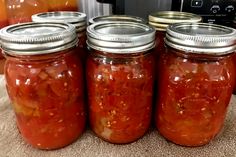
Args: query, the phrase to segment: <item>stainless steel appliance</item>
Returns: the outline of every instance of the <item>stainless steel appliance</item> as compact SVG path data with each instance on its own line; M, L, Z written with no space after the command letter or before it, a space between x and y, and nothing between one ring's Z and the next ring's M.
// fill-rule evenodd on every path
M172 10L177 10L181 11L190 12L201 15L203 18L203 22L214 23L224 25L230 25L230 27L233 23L233 20L235 16L236 2L236 0L177 0L173 6L172 4Z
M113 8L113 14L123 14L139 16L145 18L152 12L167 10L173 10L178 11L189 12L197 14L202 16L203 18L203 22L214 23L224 25L232 25L235 14L236 4L236 0L97 0L98 2L103 3L108 3L112 4Z

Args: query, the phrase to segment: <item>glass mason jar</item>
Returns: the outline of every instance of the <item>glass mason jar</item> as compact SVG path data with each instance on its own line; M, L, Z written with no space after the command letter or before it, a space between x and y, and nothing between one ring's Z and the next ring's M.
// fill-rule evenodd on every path
M7 90L15 113L19 130L25 140L34 147L42 149L55 149L63 147L75 141L82 133L85 127L85 117L82 69L81 61L77 56L75 47L78 39L75 32L75 28L71 25L60 23L26 23L24 24L12 25L1 30L0 37L2 40L2 46L6 56L5 74Z
M49 0L47 1L48 3L48 7L49 11L79 11L78 6L79 3L76 2L79 0Z
M155 46L155 29L144 24L132 22L100 22L89 26L87 29L88 45L91 50L87 62L87 85L90 125L92 130L101 138L108 142L121 144L133 142L143 136L148 129L150 123L152 106L153 86L154 60L151 49Z
M82 60L82 61L84 65L87 57L87 53L86 34L86 29L87 25L86 18L86 14L78 12L64 11L59 11L57 12L49 12L36 14L32 16L32 21L37 22L64 22L69 23L75 26L76 28L76 32L78 36L79 40L78 45L79 50L77 51L80 53L79 56Z
M222 127L230 100L235 80L235 72L232 57L233 53L236 48L235 44L236 40L236 31L233 29L218 25L199 23L200 24L186 23L180 23L178 24L173 24L167 28L167 33L165 42L167 46L167 52L161 55L160 72L159 90L160 96L157 102L157 108L155 116L156 126L160 133L167 139L177 144L185 146L200 146L209 143L219 132Z
M156 43L157 43L156 47L156 51L154 52L158 53L154 55L158 58L159 58L161 53L165 52L164 39L166 33L166 29L168 26L169 25L175 23L187 22L196 23L201 21L202 20L201 16L194 14L185 12L169 11L158 11L160 12L155 12L150 14L149 17L149 24L154 27L156 28Z
M94 24L96 22L102 22L117 21L133 22L145 23L145 24L148 22L144 19L136 16L124 15L107 15L105 16L97 16L89 19L89 25Z
M8 21L6 11L5 4L5 0L0 0L0 29L8 25ZM5 58L3 57L1 49L0 50L0 74L3 74L4 68Z
M31 17L34 13L35 14L42 12L47 12L48 10L47 3L44 1L46 0L6 0L6 7L8 16L8 20L9 24L13 24L29 22L31 21Z
M236 29L236 16L233 23L233 28ZM236 68L236 52L233 57L234 58L235 70ZM236 84L235 82L234 91L233 89L233 94L236 95Z

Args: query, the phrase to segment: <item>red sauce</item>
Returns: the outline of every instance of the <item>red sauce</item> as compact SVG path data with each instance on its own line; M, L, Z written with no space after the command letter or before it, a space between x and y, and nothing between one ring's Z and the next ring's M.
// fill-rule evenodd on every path
M161 54L165 52L165 45L164 40L166 33L166 31L156 31L156 45L154 49L155 61L155 66L157 69L161 66L159 66L160 58ZM158 80L157 72L156 74L155 72L156 77L155 75L156 80ZM155 94L156 96L156 92L155 90ZM159 73L158 73L159 75L161 74ZM156 81L155 84L157 84Z
M49 12L50 11L78 11L78 7L72 7L65 6L61 7L55 8L50 8Z
M154 64L153 56L149 54L126 58L118 57L108 57L92 54L88 56L87 67L87 84L89 108L90 125L92 129L98 136L107 141L113 143L129 143L134 141L141 137L148 130L151 118L153 83L153 70Z
M78 7L77 2L76 0L59 0L61 1L55 0L48 0L49 11L79 11Z
M85 117L83 83L82 70L82 66L80 61L73 50L69 50L56 55L30 56L24 57L28 60L25 60L8 56L7 58L5 72L6 76L7 88L17 119L17 124L20 131L25 140L33 146L42 149L55 149L63 147L75 141L82 133L85 127Z
M0 23L0 29L8 25L8 23L7 19L3 20L0 19L1 20ZM2 54L2 50L0 48L0 60L5 58L3 56ZM0 71L2 71L1 68L0 66Z
M189 55L185 58L180 55L183 53L169 48L168 53L162 54L160 67L161 73L159 84L159 90L160 96L158 101L155 119L156 119L156 126L162 135L169 140L177 144L187 146L198 146L206 144L217 135L222 127L233 88L235 73L231 57L216 58L212 60L201 60L198 58L193 58L193 56Z
M2 28L6 26L8 26L8 20L6 18L5 20L1 20L0 23L0 28Z
M87 39L86 32L82 32L84 33L79 34L78 39L79 37L78 47L79 57L81 58L83 66L85 67L86 62L88 54L86 40Z
M21 2L17 1L7 1L7 9L9 24L15 24L20 23L31 22L31 17L34 13L35 14L43 12L47 12L48 11L47 4L44 0L36 0L38 1L32 0L26 0ZM18 7L15 7L16 6Z
M165 52L165 45L164 40L166 33L166 31L156 31L156 44L155 51L156 59L157 59L159 60L161 53Z
M30 22L32 22L30 15L29 17L9 17L8 20L10 25L21 23Z
M0 74L3 74L4 73L4 69L5 59L2 53L2 51L0 48ZM8 23L7 18L6 20L2 21L4 20L0 21L0 29L8 25Z
M233 56L234 66L236 70L236 54L234 54ZM235 82L233 93L235 96L236 92L236 84ZM236 78L235 81L236 83Z

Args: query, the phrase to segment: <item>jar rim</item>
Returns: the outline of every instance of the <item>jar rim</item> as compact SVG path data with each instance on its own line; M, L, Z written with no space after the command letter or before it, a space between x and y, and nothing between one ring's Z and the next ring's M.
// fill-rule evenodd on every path
M200 54L217 55L222 55L229 54L235 51L236 49L236 31L232 28L227 27L219 25L203 23L177 23L172 25L168 26L166 35L165 39L165 43L169 46L176 49L184 51L187 53L196 53Z
M8 26L0 30L0 39L1 47L4 51L6 53L10 55L39 55L53 53L64 50L70 48L74 46L78 43L78 38L75 32L75 28L73 25L64 23L56 23L52 22L42 23L30 22L28 23L22 23Z
M154 48L155 44L155 29L152 27L142 23L134 22L128 22L110 21L108 22L98 22L93 24L88 27L87 28L87 42L88 46L94 49L99 51L103 51L111 53L121 53L125 54L141 52L150 50L150 49Z
M84 31L86 28L87 22L86 24L86 19L87 17L85 13L78 12L74 11L57 11L53 12L46 12L35 14L31 16L33 22L63 22L69 23L75 26L76 27L76 31L79 32Z
M202 17L198 15L191 13L186 12L170 11L158 11L160 12L155 12L150 14L148 18L149 18L149 24L153 26L158 30L161 31L166 31L167 26L174 23L191 22L194 23L200 22L202 21Z

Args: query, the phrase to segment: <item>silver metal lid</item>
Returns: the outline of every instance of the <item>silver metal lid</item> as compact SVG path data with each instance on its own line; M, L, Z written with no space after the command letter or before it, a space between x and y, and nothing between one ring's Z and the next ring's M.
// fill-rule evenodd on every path
M158 12L152 13L149 15L149 24L155 27L157 30L162 31L166 31L166 29L168 26L169 25L175 23L189 22L194 23L200 22L202 20L201 16L194 14L185 12L169 11L162 11Z
M89 25L94 24L96 22L102 22L117 21L135 22L145 23L146 25L147 21L142 18L136 16L124 15L109 15L107 16L100 16L94 17L90 19L89 20Z
M96 50L105 52L109 53L126 54L133 53L144 52L151 49L155 46L155 29L147 25L142 23L132 22L98 22L87 27L87 43L89 47Z
M75 27L72 25L64 23L37 23L31 22L33 23L26 23L13 25L3 28L0 32L1 46L5 53L12 55L36 55L47 54L56 52L64 50L70 48L74 46L78 43L78 38L75 32Z
M234 52L236 49L236 30L232 28L227 27L218 25L203 23L177 23L172 25L171 25L167 28L167 32L165 42L167 45L173 48L184 51L186 53L206 54L209 55L218 55L216 56L228 54Z
M59 11L57 12L49 12L41 13L33 15L32 16L32 21L37 22L63 22L73 24L76 28L77 32L80 32L85 30L86 28L86 14L80 12L66 11Z

